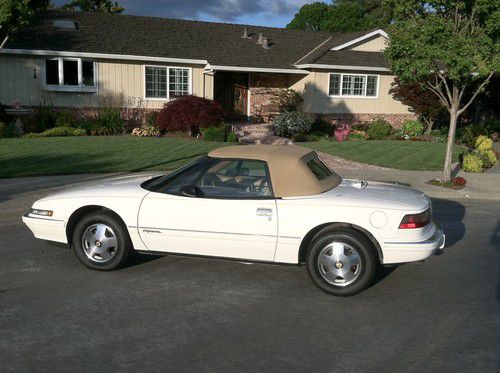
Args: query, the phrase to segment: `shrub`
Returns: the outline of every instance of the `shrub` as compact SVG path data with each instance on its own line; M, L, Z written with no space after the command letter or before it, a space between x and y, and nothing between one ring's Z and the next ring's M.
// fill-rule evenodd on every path
M464 178L460 177L455 177L451 180L454 185L461 186L465 185L467 182Z
M348 140L357 141L363 141L368 140L368 136L365 131L353 130L348 136Z
M4 136L5 131L6 127L5 123L1 122L0 123L0 138L3 138Z
M34 132L41 133L48 129L53 128L56 124L57 115L50 106L41 106L36 109L33 118L34 123L31 130Z
M158 116L159 112L157 111L151 111L146 114L146 118L145 122L146 125L152 127L156 127L156 120Z
M41 133L28 133L22 137L28 138L49 137L55 137L78 136L85 136L86 134L85 130L80 128L76 128L68 127L60 126L62 127L55 127L47 130Z
M204 128L200 129L202 136L205 141L214 142L222 142L226 141L227 131L226 125L222 125L220 126Z
M380 140L386 138L391 134L392 130L392 126L386 121L382 119L379 119L372 122L367 132L368 135L370 139Z
M160 132L156 127L149 125L143 125L145 126L138 127L133 129L131 134L134 136L141 137L158 137L160 136Z
M3 130L3 137L8 138L12 138L19 137L16 126L14 122L12 122L7 124L6 124Z
M314 133L318 133L325 134L331 136L335 128L332 124L320 118L318 118L312 123L311 128L309 132L309 134Z
M163 131L184 131L189 132L193 135L197 134L200 129L215 126L221 123L223 115L221 105L214 101L199 97L189 95L180 97L167 103L159 113L156 119L156 126Z
M226 142L238 142L238 139L235 133L233 132L229 132L226 139Z
M471 152L464 155L462 167L465 172L473 172L477 173L482 172L483 168L483 160L478 154Z
M351 128L349 125L343 124L335 130L334 135L336 140L339 141L343 141L347 140L349 134L351 130Z
M125 130L125 121L123 120L119 111L111 109L108 109L101 112L94 121L89 123L91 127L90 134L95 135L114 135L123 134Z
M370 122L357 122L351 126L352 130L361 131L367 132L370 127Z
M273 119L273 125L275 129L277 135L287 137L292 137L299 134L303 134L308 132L311 128L313 120L310 116L297 111L292 111L288 112L284 112L280 114Z
M303 99L299 92L292 89L287 89L280 92L278 96L279 96L279 105L281 111L298 111L303 102Z
M424 131L424 127L422 123L416 120L408 120L404 122L402 129L404 134L409 136L410 137L415 137L421 135Z
M77 123L78 124L76 119L72 113L68 111L64 111L57 113L55 116L55 127L74 127L74 128L78 127Z
M478 152L483 152L487 150L492 149L493 145L493 141L489 138L487 136L481 135L476 138L474 146L476 150L480 151Z
M497 158L494 150L493 149L489 149L479 153L479 155L482 159L484 167L489 168L493 166L497 163Z

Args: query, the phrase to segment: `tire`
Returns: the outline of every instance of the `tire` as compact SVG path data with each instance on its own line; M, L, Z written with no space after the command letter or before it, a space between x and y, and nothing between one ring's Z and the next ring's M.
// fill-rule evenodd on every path
M371 243L361 234L349 228L328 228L319 232L314 238L309 247L306 260L309 275L316 286L327 293L338 296L349 296L360 292L365 289L371 284L377 268L378 262Z
M76 225L72 237L72 246L75 254L82 264L91 269L105 271L119 269L125 265L133 252L133 248L130 238L126 229L120 221L111 214L104 212L97 212L84 216Z

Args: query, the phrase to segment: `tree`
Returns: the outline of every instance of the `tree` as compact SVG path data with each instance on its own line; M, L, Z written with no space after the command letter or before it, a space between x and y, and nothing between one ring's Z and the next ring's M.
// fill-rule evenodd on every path
M119 14L123 12L124 8L119 5L116 1L114 2L110 0L71 0L69 3L64 5L63 9L77 10L91 12L95 12L110 13Z
M394 24L389 28L389 41L385 54L392 70L403 83L424 82L427 88L434 93L450 115L446 153L442 176L442 182L451 181L451 162L458 118L471 104L480 92L484 89L499 66L500 3L496 1L484 0L440 0L430 1L408 0L388 0L395 12ZM469 91L470 96L466 100L464 95Z
M292 20L286 27L290 29L294 29L312 31L320 31L324 22L325 22L328 16L329 5L322 2L314 2L316 3L307 4L301 7Z
M292 29L310 30L314 31L347 32L362 30L372 28L385 26L389 24L391 17L391 13L389 8L385 6L382 0L336 0L329 4L318 2L304 5L286 27Z
M10 37L24 27L30 24L34 19L38 11L47 7L49 3L49 0L0 0L0 49L2 49Z
M394 98L410 108L410 111L419 117L427 126L426 133L431 131L436 120L443 115L446 110L436 97L434 93L428 89L425 85L418 82L402 83L400 79L396 77L390 88L389 92Z

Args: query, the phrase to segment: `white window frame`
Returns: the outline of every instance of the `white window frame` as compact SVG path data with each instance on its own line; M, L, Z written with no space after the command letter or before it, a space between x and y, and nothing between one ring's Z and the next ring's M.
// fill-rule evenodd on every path
M154 65L143 65L143 75L142 79L144 87L143 88L143 96L144 100L153 101L171 101L170 94L170 87L169 83L170 71L171 68L176 69L183 69L188 70L188 95L192 95L192 67L178 66ZM163 98L159 97L147 97L146 92L147 94L146 79L146 67L161 68L167 69L167 84L166 89L167 97Z
M88 92L92 93L98 91L98 81L97 62L89 60L93 63L94 82L94 86L87 86L83 84L82 58L64 57L56 57L52 58L46 57L42 60L41 75L43 87L47 91L72 92ZM77 61L78 69L78 85L64 85L64 73L63 62L66 61ZM58 60L58 73L59 85L50 85L46 83L46 60ZM88 58L84 60L89 61Z
M379 99L380 81L380 74L370 74L348 73L332 72L328 74L328 96L338 98L345 98L368 99ZM342 95L343 88L342 90L344 78L345 75L354 76L361 76L365 77L365 82L363 95ZM330 79L331 75L340 75L340 87L338 95L330 95ZM376 82L377 82L376 92L376 96L366 96L368 79L368 76L377 76Z

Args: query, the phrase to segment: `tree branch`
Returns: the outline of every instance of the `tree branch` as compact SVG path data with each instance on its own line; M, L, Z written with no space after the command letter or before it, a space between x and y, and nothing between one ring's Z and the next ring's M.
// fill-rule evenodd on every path
M4 39L0 45L0 50L2 49L7 42L9 38L8 34Z
M445 87L447 96L450 103L453 102L453 97L451 93L447 84L446 78L438 71L437 75L441 80L443 84Z
M494 75L494 71L491 71L489 75L488 76L477 89L471 98L465 106L461 109L457 111L458 116L459 115L463 113L472 103L477 96L482 90L489 82L493 75Z
M426 81L428 87L433 93L437 95L443 104L447 109L449 112L450 108L450 105L440 87L440 83L435 85L427 81L427 83Z

